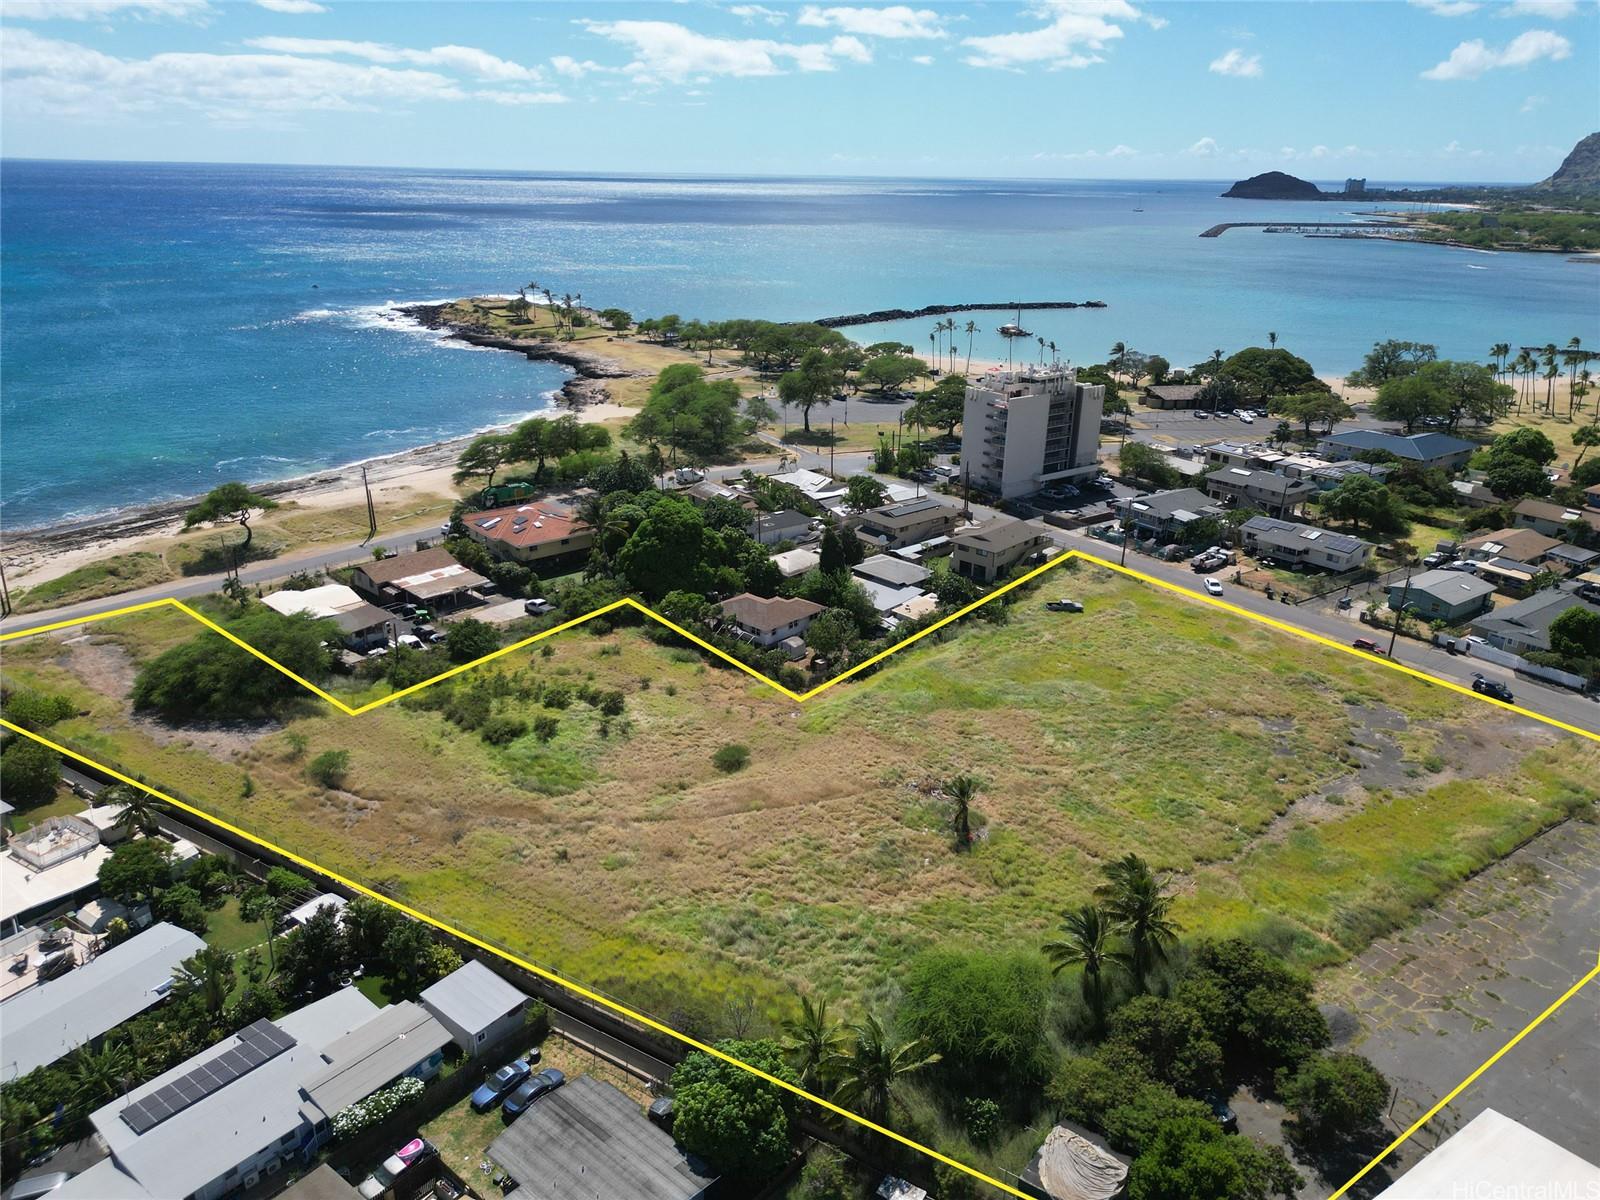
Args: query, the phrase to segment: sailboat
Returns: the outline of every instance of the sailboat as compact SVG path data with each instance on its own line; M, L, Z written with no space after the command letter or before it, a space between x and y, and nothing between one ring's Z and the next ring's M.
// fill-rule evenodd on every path
M1020 320L1021 314L1021 307L1019 303L1017 310L1017 317L1015 322L1010 322L1000 325L997 331L1000 335L1006 338L1020 338L1033 336L1031 332L1022 327Z

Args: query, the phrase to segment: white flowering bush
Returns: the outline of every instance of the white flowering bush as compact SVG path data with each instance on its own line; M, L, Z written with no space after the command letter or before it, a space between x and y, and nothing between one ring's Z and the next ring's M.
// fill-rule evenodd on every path
M409 1076L366 1098L347 1107L333 1116L331 1124L334 1137L340 1140L347 1139L382 1122L406 1104L420 1097L424 1089L423 1081Z

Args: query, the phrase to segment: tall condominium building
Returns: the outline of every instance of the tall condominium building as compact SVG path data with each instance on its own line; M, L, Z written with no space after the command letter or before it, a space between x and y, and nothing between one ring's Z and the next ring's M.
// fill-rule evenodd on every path
M1075 369L1055 366L987 372L974 378L966 390L963 418L962 470L971 485L1006 498L1029 495L1047 484L1095 474L1098 468L1098 444L1104 397L1103 385L1078 385Z

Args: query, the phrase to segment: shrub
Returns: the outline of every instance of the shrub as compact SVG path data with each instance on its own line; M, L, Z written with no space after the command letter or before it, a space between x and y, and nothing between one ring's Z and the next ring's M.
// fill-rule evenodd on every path
M14 807L21 808L47 803L54 797L60 777L61 757L53 751L30 739L18 737L0 753L0 790Z
M408 1076L362 1100L351 1105L335 1114L331 1121L334 1137L342 1141L375 1126L392 1115L404 1105L420 1097L425 1089L422 1080Z
M139 671L131 694L136 708L155 710L170 720L260 717L304 695L301 685L281 672L264 668L259 658L209 630L153 658ZM229 624L229 632L304 679L320 683L330 671L330 657L323 643L337 645L342 635L335 623L299 616L287 617L267 609L247 613Z
M533 718L531 727L533 732L541 742L548 742L554 738L559 728L559 718L548 714L542 714Z
M35 731L44 729L75 714L76 709L68 697L29 688L20 688L6 694L2 705L4 716L18 726Z
M743 744L731 743L723 746L713 753L712 761L716 768L725 773L734 773L746 767L750 759L750 749Z
M696 1051L676 1067L671 1079L675 1100L674 1135L686 1149L705 1158L725 1174L744 1181L762 1181L779 1171L788 1159L790 1144L790 1103L788 1095L743 1068ZM723 1041L716 1047L734 1058L780 1078L795 1081L776 1043L769 1041Z
M998 1104L990 1098L968 1096L963 1103L963 1114L968 1135L975 1144L986 1145L993 1141L999 1129L1000 1111Z
M342 786L346 778L349 766L349 752L344 750L327 750L314 757L306 769L311 779L327 788L338 788Z
M499 746L507 745L525 735L529 730L529 724L522 719L504 715L491 718L483 724L479 731L481 738L490 745Z
M273 897L296 896L313 890L313 885L310 879L292 870L282 867L272 867L266 875L265 884L268 893Z
M1301 1132L1312 1140L1340 1140L1363 1133L1378 1123L1388 1099L1389 1085L1384 1076L1363 1056L1351 1053L1317 1054L1307 1060L1292 1077L1284 1080L1281 1088L1285 1104L1292 1113Z
M1044 1024L1050 1001L1049 973L1042 959L1033 955L928 950L914 959L907 973L898 1023L907 1035L923 1039L930 1050L942 1055L941 1070L989 1081L991 1088L1041 1081L1051 1066Z

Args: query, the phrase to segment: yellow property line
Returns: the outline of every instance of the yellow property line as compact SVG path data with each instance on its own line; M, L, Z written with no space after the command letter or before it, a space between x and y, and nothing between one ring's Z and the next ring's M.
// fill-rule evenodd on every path
M355 717L621 608L631 608L799 704L805 702L1072 559L1079 558L1131 578L1294 635L1600 743L1600 735L1519 706L1483 696L1462 685L1360 650L1314 633L1073 548L804 693L793 691L630 597L622 599L361 706L351 706L307 680L175 598L162 598L98 614L0 635L3 642L170 605L298 683L345 714ZM278 845L0 717L1 726L69 757L368 898L374 899L639 1024L742 1069L798 1097L1023 1200L1030 1198L1017 1188L742 1061L650 1017L387 896ZM1600 972L1598 965L1329 1198L1339 1197Z
M1072 560L1081 559L1111 571L1389 669L1599 743L1600 734L1526 708L1474 692L1470 687L1368 652L1215 597L1206 595L1074 548L1057 557L808 690L797 693L629 596L399 690L354 708L276 661L176 598L161 598L101 613L0 635L3 642L170 605L290 678L345 714L355 717L619 609L631 608L793 701L803 703L853 677L1019 587Z

